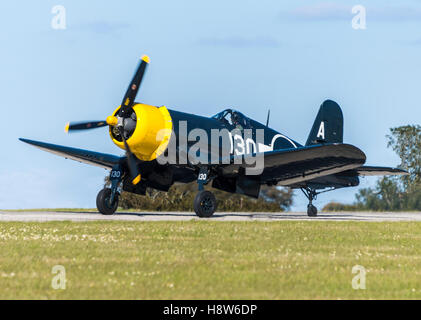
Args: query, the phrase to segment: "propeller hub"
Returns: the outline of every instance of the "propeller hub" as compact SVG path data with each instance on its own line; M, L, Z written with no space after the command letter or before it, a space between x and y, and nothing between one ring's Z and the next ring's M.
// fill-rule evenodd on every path
M113 116L108 116L106 120L106 123L111 126L116 126L118 124L118 120L117 117Z

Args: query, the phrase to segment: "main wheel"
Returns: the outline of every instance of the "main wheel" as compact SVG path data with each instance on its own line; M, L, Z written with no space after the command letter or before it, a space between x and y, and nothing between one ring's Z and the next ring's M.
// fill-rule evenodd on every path
M197 216L202 218L207 217L211 217L214 213L216 211L217 205L216 199L212 192L204 190L198 192L194 200L194 210Z
M317 209L314 205L310 204L309 204L307 208L307 213L309 217L316 217L317 215Z
M107 188L104 188L99 192L97 196L96 203L98 211L104 215L110 215L114 214L117 209L119 200L119 195L117 192L115 195L113 203L110 203L111 193L111 189Z

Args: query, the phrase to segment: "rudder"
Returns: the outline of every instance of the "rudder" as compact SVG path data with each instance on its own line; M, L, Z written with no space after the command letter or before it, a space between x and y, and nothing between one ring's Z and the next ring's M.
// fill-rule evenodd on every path
M343 115L340 106L335 102L331 100L327 100L322 103L320 108L307 140L306 146L324 143L343 143Z

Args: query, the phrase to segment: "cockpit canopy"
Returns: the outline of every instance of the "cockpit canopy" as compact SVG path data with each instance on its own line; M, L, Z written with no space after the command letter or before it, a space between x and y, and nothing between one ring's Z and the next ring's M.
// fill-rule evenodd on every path
M239 129L248 128L250 127L250 123L249 119L240 112L233 109L227 109L211 117L214 119L217 119L225 124Z

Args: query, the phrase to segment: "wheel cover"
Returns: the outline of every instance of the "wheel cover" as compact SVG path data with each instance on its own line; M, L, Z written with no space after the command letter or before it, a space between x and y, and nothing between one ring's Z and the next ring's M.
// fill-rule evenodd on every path
M214 204L212 200L214 200L209 196L205 196L200 203L201 206L205 212L210 213L208 212L213 212L214 208Z

